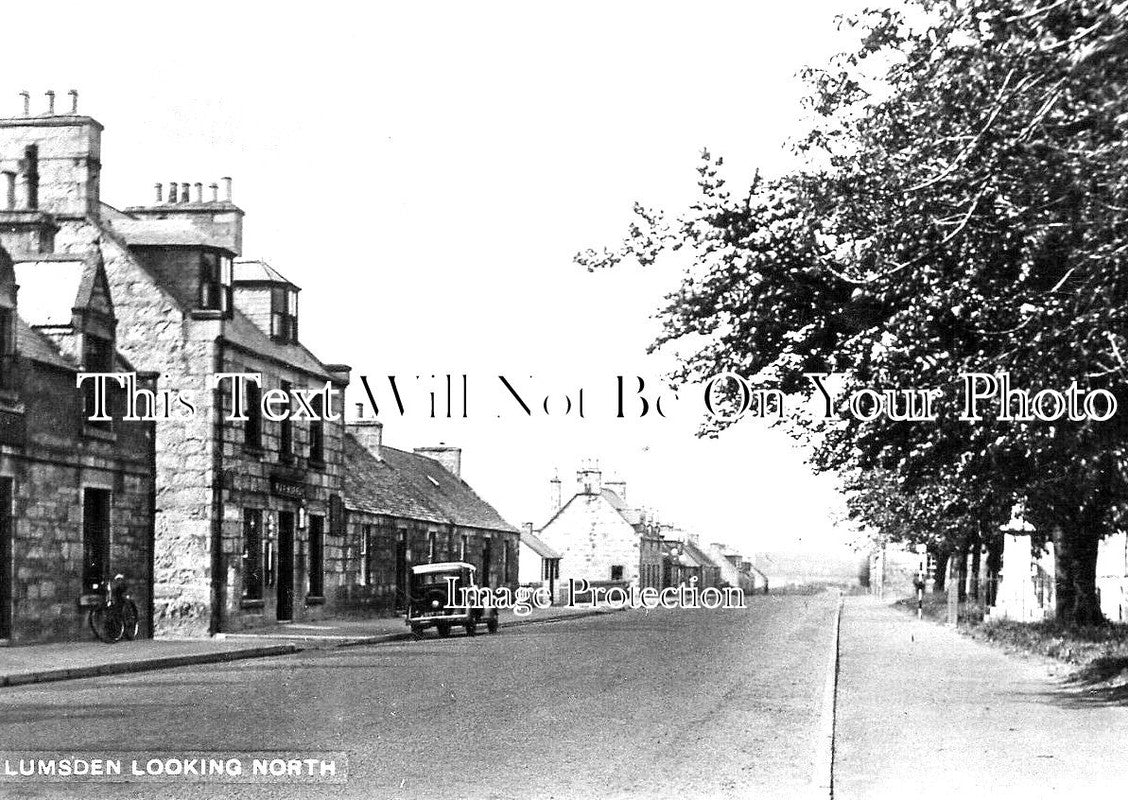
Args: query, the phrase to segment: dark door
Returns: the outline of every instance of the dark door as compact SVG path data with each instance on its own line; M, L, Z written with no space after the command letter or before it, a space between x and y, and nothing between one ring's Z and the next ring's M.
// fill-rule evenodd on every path
M292 619L293 611L294 589L293 583L294 575L294 560L293 556L294 542L294 513L286 511L281 511L278 516L278 531L279 539L278 548L277 593L276 618L281 621L288 621Z
M11 626L13 557L12 480L8 478L0 478L0 639L11 638Z
M396 544L395 579L396 583L395 606L398 609L406 609L407 577L407 552L406 531L399 531L397 535Z
M103 584L108 578L109 523L110 495L109 490L86 488L83 495L83 593L99 593L105 590Z

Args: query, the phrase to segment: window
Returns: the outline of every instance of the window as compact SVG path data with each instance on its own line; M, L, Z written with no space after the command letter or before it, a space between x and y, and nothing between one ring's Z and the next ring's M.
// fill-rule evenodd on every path
M84 338L84 346L83 363L84 371L92 373L107 373L113 371L113 346L109 340L86 334ZM83 416L84 424L95 427L109 428L111 423L107 420L90 420L96 414L96 388L98 381L91 378L84 381L82 385L83 397ZM106 380L106 406L104 410L107 415L112 416L115 406L117 384L113 380Z
M279 454L283 460L288 460L293 454L293 427L290 415L290 400L292 388L292 383L285 381L281 381L281 391L285 392L287 397L286 414L285 418L280 421L279 438Z
M309 432L309 461L318 464L324 464L324 400L322 395L318 395L313 398L312 406L316 419L311 420Z
M491 587L491 569L490 571L492 556L492 539L486 539L483 546L482 565L480 573L480 581L482 586Z
M257 509L244 509L242 562L243 566L243 598L247 600L261 600L263 596L263 551L262 528L262 511Z
M13 382L13 370L16 352L15 319L16 315L14 309L9 307L0 307L0 387L11 387Z
M467 556L468 544L468 535L464 534L461 536L460 547L460 555L459 557L461 561L465 561Z
M244 422L244 443L246 447L257 449L262 447L262 395L261 388L256 384L248 382L246 387L245 404L244 412L248 419Z
M104 591L104 583L108 578L109 565L110 491L102 489L85 488L83 494L83 593L98 593Z
M436 531L430 531L428 535L428 563L435 563L436 547Z
M510 542L507 540L503 540L503 557L502 574L504 583L509 583L510 579Z
M622 565L613 565L611 568L611 580L618 581L623 579L623 571L624 569Z
M229 315L232 305L232 261L230 257L221 255L213 251L205 251L200 254L199 300L199 309L219 311Z
M278 340L297 343L298 339L298 290L292 286L284 285L276 285L271 288L271 336Z
M324 517L311 515L309 519L309 595L321 598L324 594Z

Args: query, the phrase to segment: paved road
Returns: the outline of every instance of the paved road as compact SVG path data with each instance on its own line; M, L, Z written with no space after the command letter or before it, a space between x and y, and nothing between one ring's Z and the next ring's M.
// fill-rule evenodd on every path
M11 797L546 797L793 796L811 781L836 600L826 595L808 597L754 597L746 610L631 611L583 620L513 629L494 636L462 637L299 654L282 658L10 689L0 692L0 746L7 750L286 751L347 751L350 778L344 786L172 784L8 784L1 787Z

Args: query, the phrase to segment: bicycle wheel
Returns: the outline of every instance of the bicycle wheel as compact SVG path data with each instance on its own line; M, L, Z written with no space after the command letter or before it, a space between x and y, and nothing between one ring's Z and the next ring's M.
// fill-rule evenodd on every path
M91 610L88 619L90 627L98 639L106 643L114 643L122 637L123 629L121 614L115 609L111 609L104 606L97 606Z
M137 636L139 629L139 613L137 608L132 600L125 600L121 610L121 615L123 626L123 637L128 640L132 640Z

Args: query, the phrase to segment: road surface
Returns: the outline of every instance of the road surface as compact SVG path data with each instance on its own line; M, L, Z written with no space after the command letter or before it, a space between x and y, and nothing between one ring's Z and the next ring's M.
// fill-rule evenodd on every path
M453 798L743 796L792 797L807 790L815 767L837 599L831 596L756 596L746 609L629 611L568 622L520 627L491 636L465 636L297 654L287 657L7 689L0 692L0 745L5 750L101 753L110 751L348 753L348 780L345 784L57 783L6 783L2 788L10 797L200 797Z

